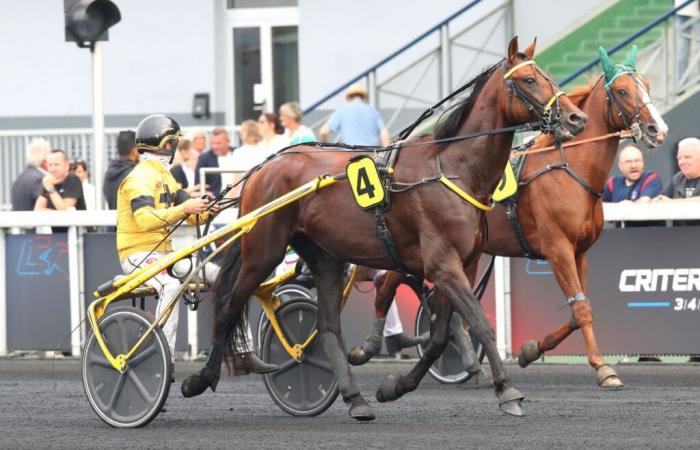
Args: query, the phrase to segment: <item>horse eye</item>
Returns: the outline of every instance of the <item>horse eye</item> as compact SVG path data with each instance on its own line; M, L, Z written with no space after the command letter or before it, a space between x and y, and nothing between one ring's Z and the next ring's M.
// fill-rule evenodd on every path
M535 83L536 82L534 78L530 77L529 77L524 80L524 81L526 84L531 85Z
M626 97L627 93L624 89L619 89L618 91L619 95L624 97L625 95Z

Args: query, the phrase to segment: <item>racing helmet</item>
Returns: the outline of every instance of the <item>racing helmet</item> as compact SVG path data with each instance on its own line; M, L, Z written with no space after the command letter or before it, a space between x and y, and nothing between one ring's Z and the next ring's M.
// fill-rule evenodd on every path
M180 126L175 120L167 116L160 114L156 114L145 117L139 124L136 130L135 140L137 149L140 153L148 152L164 156L174 157L181 134Z

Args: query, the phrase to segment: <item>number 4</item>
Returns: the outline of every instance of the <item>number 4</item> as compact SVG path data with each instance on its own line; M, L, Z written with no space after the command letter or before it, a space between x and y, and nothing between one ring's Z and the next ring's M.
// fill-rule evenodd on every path
M367 194L371 200L374 196L375 189L372 185L369 179L366 169L363 167L358 170L357 185L356 190L359 195L363 195Z

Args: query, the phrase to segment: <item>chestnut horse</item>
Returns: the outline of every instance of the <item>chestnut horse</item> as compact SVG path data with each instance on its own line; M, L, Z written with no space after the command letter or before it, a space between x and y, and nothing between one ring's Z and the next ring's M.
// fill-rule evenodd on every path
M577 329L581 329L589 363L596 371L598 384L602 387L619 387L623 384L614 370L605 364L597 345L593 329L591 307L588 299L587 252L600 236L604 223L601 196L605 182L612 167L619 144L619 135L596 139L629 128L636 129L647 146L656 147L664 141L669 129L649 98L649 83L635 70L636 46L623 64L613 64L604 49L599 49L603 74L593 86L575 89L569 96L589 117L585 131L564 147L564 161L559 151L543 152L527 156L519 183L516 212L524 239L519 239L506 215L506 207L500 204L487 214L488 238L480 249L487 254L514 257L543 257L550 262L556 279L572 310L572 319L540 340L527 340L519 351L519 365L525 367L556 346ZM395 272L388 272L377 280L376 310L379 318L386 314L402 276ZM541 136L530 149L535 150L552 145L550 136ZM466 271L470 282L474 282L478 259ZM560 165L566 161L574 176ZM580 145L575 142L591 140ZM362 362L370 359L363 355Z
M559 135L570 136L582 130L587 117L566 97L561 97L558 89L532 60L535 42L520 54L515 37L509 44L507 57L479 76L470 97L453 109L444 127L433 136L425 136L400 145L392 176L392 183L423 181L416 187L393 195L391 207L385 216L401 261L409 273L421 275L432 281L442 304L455 309L472 327L490 358L495 389L501 409L508 414L523 415L520 405L523 395L513 387L496 350L488 323L464 273L464 268L475 260L482 240L483 211L463 199L464 190L477 202L488 204L508 159L515 126L536 119L546 119ZM350 404L350 416L358 420L373 420L374 413L359 391L348 366L339 324L344 261L376 268L397 269L378 237L375 216L358 208L347 182L337 182L299 201L259 219L255 227L226 252L215 292L213 348L204 368L183 381L182 390L184 397L199 395L210 387L214 390L219 380L222 359L232 351L234 329L240 328L245 306L252 293L280 263L289 243L310 267L318 290L318 338L329 359L345 402ZM324 174L344 174L352 153L336 151L315 151L315 146L295 146L265 163L249 177L240 195L240 212L245 214ZM450 315L438 315L434 344L427 353L442 351ZM462 194L433 177L441 171L454 180ZM468 143L457 136L466 133L484 133ZM511 131L492 131L512 126Z

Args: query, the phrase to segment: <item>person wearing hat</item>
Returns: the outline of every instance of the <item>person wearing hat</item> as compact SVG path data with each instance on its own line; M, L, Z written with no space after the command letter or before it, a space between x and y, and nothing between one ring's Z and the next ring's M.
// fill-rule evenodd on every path
M327 141L328 137L331 132L337 137L339 142L355 145L365 145L374 146L379 145L388 146L390 141L390 136L378 111L371 106L367 104L368 96L367 90L361 85L356 84L349 87L345 94L347 102L335 111L325 125L320 129L319 136L321 141Z

